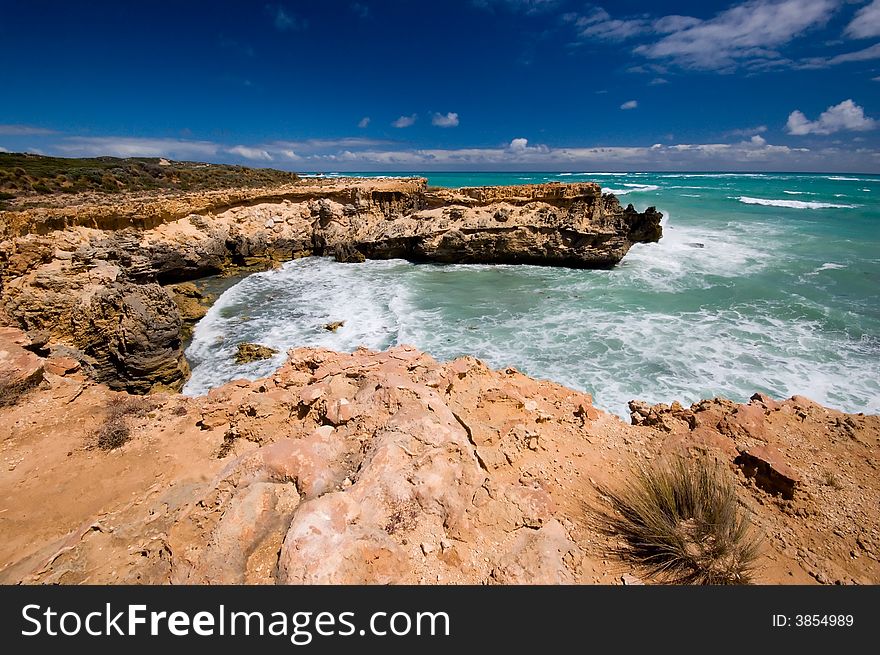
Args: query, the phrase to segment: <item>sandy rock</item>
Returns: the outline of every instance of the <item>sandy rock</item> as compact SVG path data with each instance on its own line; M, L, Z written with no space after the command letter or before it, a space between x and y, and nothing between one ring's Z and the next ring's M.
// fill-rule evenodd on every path
M565 563L565 558L576 552L577 548L569 538L565 530L559 522L554 520L537 531L525 529L521 531L514 541L511 547L501 558L491 574L491 582L499 584L569 584L574 581L572 575Z
M779 494L784 498L788 499L792 498L801 481L800 477L796 471L785 462L781 454L771 446L759 445L742 452L736 460L737 465L741 467L746 477L753 478L758 486L770 493Z
M58 356L53 356L45 361L45 372L62 376L78 371L80 368L80 363L76 360L70 357Z
M19 400L21 396L41 382L44 374L44 360L23 348L31 343L24 333L19 330L10 328L0 328L0 406L13 404Z

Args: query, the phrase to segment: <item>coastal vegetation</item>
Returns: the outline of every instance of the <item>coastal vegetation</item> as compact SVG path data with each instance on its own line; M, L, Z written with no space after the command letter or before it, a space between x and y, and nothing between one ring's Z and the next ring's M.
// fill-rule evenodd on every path
M606 492L613 510L602 515L608 533L619 538L616 553L625 559L640 565L650 577L672 584L740 584L749 582L758 552L758 542L752 535L749 521L740 508L735 485L728 470L714 459L702 456L695 459L675 458L662 458L648 465L637 467L620 488Z
M95 445L99 448L105 450L112 450L120 447L131 439L132 433L130 424L132 419L145 417L157 407L158 403L151 398L140 396L115 396L108 404L106 417L104 422L95 434Z
M0 153L0 201L17 198L65 193L97 192L110 193L162 190L191 191L214 190L235 187L242 188L274 186L296 182L299 177L294 173L276 170L229 165L174 161L158 158L122 158L108 157L86 158L62 158L20 153Z

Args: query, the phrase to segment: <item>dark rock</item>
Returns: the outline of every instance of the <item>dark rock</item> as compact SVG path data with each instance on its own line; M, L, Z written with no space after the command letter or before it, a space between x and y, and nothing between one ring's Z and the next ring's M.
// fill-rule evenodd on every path
M337 245L334 249L334 257L337 262L348 263L362 263L366 261L366 256L353 245L349 243Z

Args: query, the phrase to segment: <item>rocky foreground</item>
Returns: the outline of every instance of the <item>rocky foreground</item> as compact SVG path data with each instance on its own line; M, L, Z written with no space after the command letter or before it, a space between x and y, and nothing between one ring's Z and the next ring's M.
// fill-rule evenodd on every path
M607 583L639 583L639 571L610 555L611 539L597 528L593 510L606 504L602 491L626 482L634 465L671 453L706 452L734 470L742 503L762 541L756 583L880 583L880 477L877 470L880 418L834 412L799 396L782 402L756 395L747 406L723 400L702 401L689 408L632 404L634 426L593 408L590 396L510 370L494 371L470 357L443 364L405 345L380 353L362 350L349 354L298 348L274 376L253 382L236 380L198 399L168 393L134 397L90 380L73 358L35 355L20 330L0 330L0 442L2 449L0 495L0 583ZM121 447L101 449L102 440L122 435Z
M134 393L180 389L190 373L182 349L185 319L197 319L202 312L190 286L173 286L213 274L255 270L307 255L332 255L341 261L355 262L370 258L404 258L416 261L472 263L522 263L587 267L613 267L635 243L659 240L661 215L652 208L640 213L590 183L429 190L424 179L358 180L188 193L60 196L33 207L22 203L0 214L0 323L24 329L38 349L78 360L92 378Z

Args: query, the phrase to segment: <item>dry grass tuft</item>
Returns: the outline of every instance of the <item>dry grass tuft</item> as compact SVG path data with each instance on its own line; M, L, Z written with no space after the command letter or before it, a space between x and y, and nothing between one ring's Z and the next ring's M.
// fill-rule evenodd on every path
M750 523L738 503L734 481L728 469L713 459L704 456L698 459L662 459L634 470L632 479L620 489L605 492L611 502L610 511L602 512L601 521L608 534L619 538L615 553L643 568L646 575L666 584L699 584L703 585L746 584L750 582L758 553L758 541L752 534Z
M147 397L139 396L117 396L108 405L108 414L103 424L95 436L95 445L104 450L113 450L125 444L131 437L130 419L144 417L157 406L157 402Z
M843 484L840 479L834 471L830 470L825 470L821 477L821 484L824 486L828 486L833 488L839 490L843 489Z

